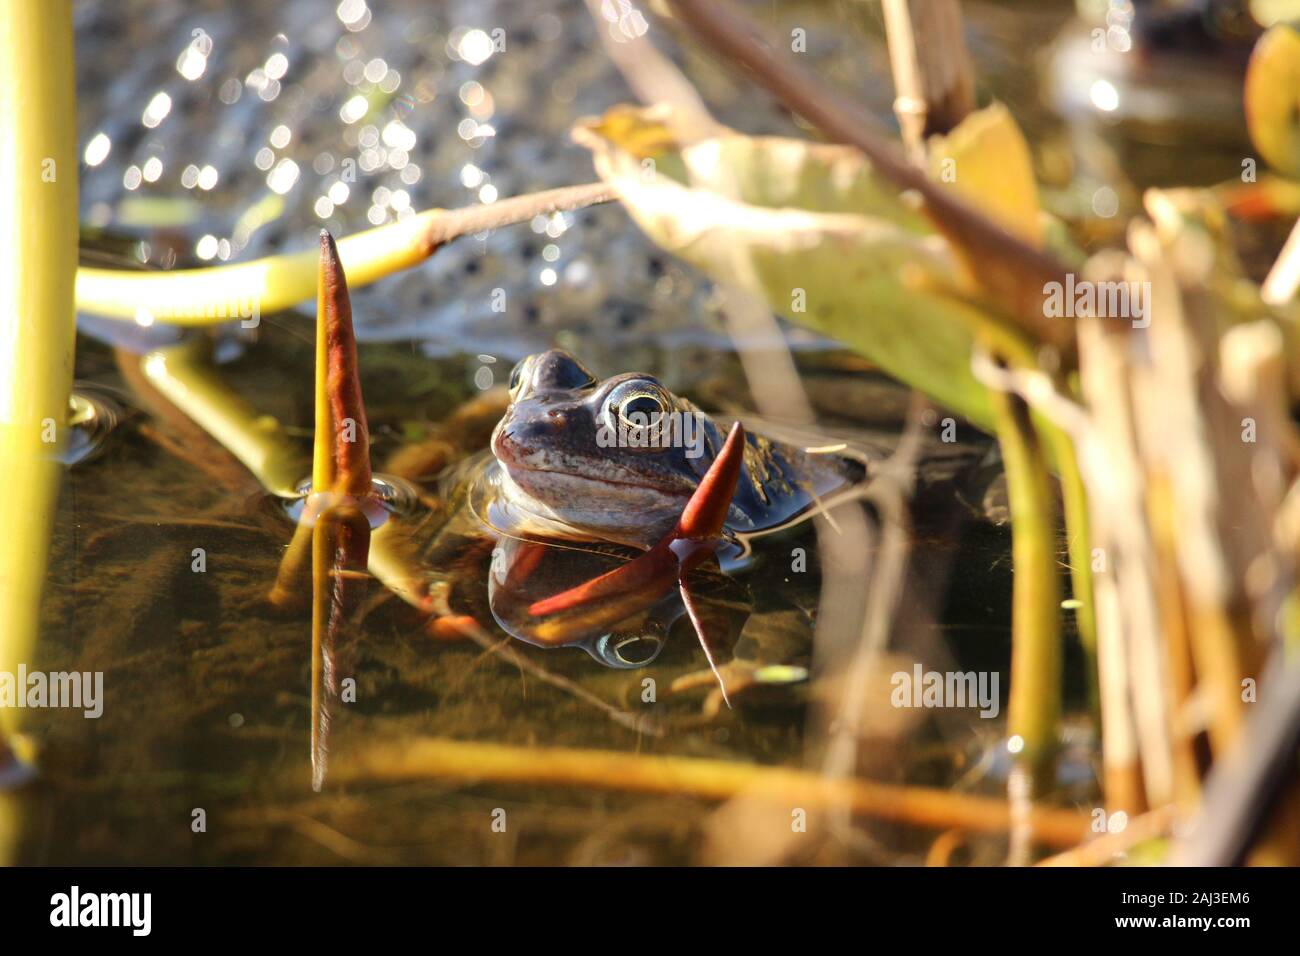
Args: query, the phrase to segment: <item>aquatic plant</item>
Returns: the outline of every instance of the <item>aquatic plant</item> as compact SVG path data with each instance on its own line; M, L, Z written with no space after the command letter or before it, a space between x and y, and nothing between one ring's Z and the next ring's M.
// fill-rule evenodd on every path
M3 4L0 13L0 241L0 379L0 471L5 477L5 493L0 498L0 522L6 538L0 557L0 671L11 673L30 658L37 642L46 559L59 488L61 450L67 446L75 331L72 286L77 256L77 173L71 6L66 0L45 4ZM32 747L19 734L17 709L0 708L0 776L17 777L14 761L33 761ZM17 827L18 802L0 785L0 863L8 860Z

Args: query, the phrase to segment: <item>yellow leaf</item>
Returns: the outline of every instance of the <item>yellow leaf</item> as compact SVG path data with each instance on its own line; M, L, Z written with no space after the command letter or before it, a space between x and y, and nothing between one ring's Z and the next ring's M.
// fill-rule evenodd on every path
M1278 171L1294 178L1300 178L1300 31L1290 25L1278 24L1269 29L1257 42L1251 57L1245 81L1244 98L1248 128L1253 143L1265 160Z
M948 135L931 137L929 148L932 179L956 191L962 198L994 219L1011 233L1040 248L1044 245L1041 212L1029 147L1017 123L1002 103L995 103L968 116Z

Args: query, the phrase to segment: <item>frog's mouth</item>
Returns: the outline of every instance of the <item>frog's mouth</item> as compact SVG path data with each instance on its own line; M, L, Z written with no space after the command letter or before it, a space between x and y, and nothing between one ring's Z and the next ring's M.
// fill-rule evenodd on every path
M547 467L547 456L535 449L519 445L517 441L508 439L500 428L493 436L491 449L494 456L516 485L533 497L548 502L558 499L569 500L577 496L583 496L587 504L607 498L617 500L639 498L648 494L672 499L682 505L694 489L689 484L655 480L652 475L639 476L636 472L618 468L611 464L597 473L579 471L572 468Z
M643 501L648 495L676 503L679 508L689 497L689 491L646 481L637 481L621 476L580 474L576 472L532 466L499 458L498 460L514 485L532 498L557 504L582 497L589 508L592 503L607 499L612 503L625 504L631 500Z
M647 547L675 522L688 497L641 484L510 465L498 458L496 483L497 505L492 509L489 524L502 530L527 530L559 537L592 538Z

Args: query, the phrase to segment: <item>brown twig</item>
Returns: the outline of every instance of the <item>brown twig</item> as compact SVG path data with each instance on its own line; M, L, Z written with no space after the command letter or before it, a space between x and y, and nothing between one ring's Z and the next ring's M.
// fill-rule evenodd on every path
M895 90L894 110L910 157L919 166L924 166L925 136L949 131L974 109L972 72L962 33L961 12L956 0L886 0L882 3ZM916 43L916 36L924 38L924 46Z
M320 232L320 256L318 296L313 492L358 496L370 495L372 473L369 450L369 432L359 378L359 365L347 282L334 240L327 230Z
M458 238L488 230L528 221L537 216L578 209L615 200L618 196L612 187L602 182L598 182L549 190L505 199L489 204L481 204L443 212L434 218L422 240L422 252L426 257L443 244Z

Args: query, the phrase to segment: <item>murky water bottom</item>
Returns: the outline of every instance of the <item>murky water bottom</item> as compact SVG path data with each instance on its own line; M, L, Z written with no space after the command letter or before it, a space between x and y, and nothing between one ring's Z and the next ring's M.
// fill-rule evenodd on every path
M30 797L24 861L47 863L677 863L709 861L719 824L717 804L689 797L434 781L395 785L358 782L310 788L311 610L277 610L266 597L294 527L235 461L175 418L146 414L149 399L131 391L135 358L83 341L77 377L117 395L126 413L98 456L67 471L55 532L38 669L104 673L103 714L95 720L67 710L29 711L29 726L43 748L42 780ZM356 700L335 711L331 747L342 755L369 742L429 737L800 765L806 754L807 689L707 718L702 710L708 688L642 700L645 676L661 687L706 666L692 633L679 622L660 657L644 670L605 669L577 648L546 650L509 641L514 651L619 709L650 714L664 735L639 735L598 708L473 644L438 642L423 631L421 617L371 581L369 605L353 636L345 666L356 682ZM929 639L947 641L963 667L1006 668L1009 581L1006 530L976 524L960 547L941 536L918 541L918 560L936 559L953 567L948 609ZM363 346L361 360L377 462L477 392L477 356L431 360L402 345ZM303 436L310 417L309 322L290 316L270 324L264 343L222 369L235 391ZM881 778L999 792L996 776L963 781L985 749L998 747L997 723L966 716L921 724L882 750ZM737 394L735 357L719 353L699 363L698 391ZM746 572L757 593L791 588L781 555ZM926 835L886 826L879 831L901 860L924 846ZM498 809L509 819L506 835L492 829Z

